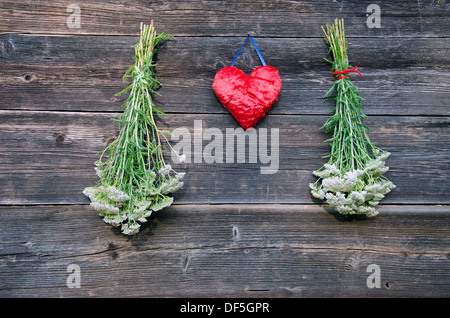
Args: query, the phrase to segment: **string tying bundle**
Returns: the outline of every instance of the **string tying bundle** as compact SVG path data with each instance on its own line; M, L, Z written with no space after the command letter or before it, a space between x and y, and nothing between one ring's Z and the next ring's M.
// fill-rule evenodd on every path
M354 66L354 67L344 70L340 71L336 71L331 74L336 75L343 75L337 78L337 80L339 80L343 78L348 78L348 75L346 75L350 72L354 72L358 73L362 78L362 74L357 70L357 66Z

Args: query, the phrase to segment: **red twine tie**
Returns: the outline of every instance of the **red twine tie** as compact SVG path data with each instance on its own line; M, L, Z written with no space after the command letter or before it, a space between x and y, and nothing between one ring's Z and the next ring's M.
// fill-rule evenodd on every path
M336 80L339 80L343 78L348 78L347 73L351 72L355 72L359 74L362 78L362 74L357 70L357 66L354 67L346 70L338 71L336 71L331 74L336 75L346 74L341 76Z

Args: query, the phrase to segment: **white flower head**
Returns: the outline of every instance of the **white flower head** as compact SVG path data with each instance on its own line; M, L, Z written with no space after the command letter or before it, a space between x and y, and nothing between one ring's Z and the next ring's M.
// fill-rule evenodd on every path
M346 214L353 214L354 212L354 211L351 206L345 205L339 205L341 206L337 206L336 209L338 212L345 215Z
M111 201L117 202L121 202L128 201L130 198L127 194L122 191L121 191L113 186L109 186L105 188L105 193Z
M107 203L103 203L94 201L90 203L91 206L100 213L103 214L115 214L119 213L119 208Z
M329 177L322 180L322 185L325 190L335 192L350 192L355 185L357 181L357 176L352 174L346 173L343 178L339 177L340 176Z
M166 164L165 166L158 171L160 175L165 176L169 175L169 174L172 169L172 168L170 164Z
M329 177L333 175L338 175L340 172L340 170L336 168L337 167L333 164L326 163L323 167L325 169L321 170L317 170L313 172L314 175L320 178L325 178Z
M106 171L104 169L97 167L95 167L94 170L96 171L96 175L100 178L104 178L102 177L106 176Z
M140 224L136 222L130 222L126 224L123 224L121 229L123 234L129 235L133 235L139 232L140 226Z
M175 176L175 177L177 180L181 180L185 177L186 173L182 172L181 173L177 173Z
M378 161L383 161L387 159L391 154L390 152L384 152L380 154L377 158Z
M325 193L323 189L319 189L321 190L312 190L311 192L314 197L322 200L325 198Z
M354 204L358 205L362 205L365 201L365 196L366 192L365 191L363 192L352 191L349 196L351 200L352 200Z
M114 216L106 216L103 218L104 222L111 225L115 227L117 227L122 224L123 220L122 216L118 215Z
M363 214L369 217L377 216L378 212L374 207L364 206L358 206L356 209L357 213L359 214Z

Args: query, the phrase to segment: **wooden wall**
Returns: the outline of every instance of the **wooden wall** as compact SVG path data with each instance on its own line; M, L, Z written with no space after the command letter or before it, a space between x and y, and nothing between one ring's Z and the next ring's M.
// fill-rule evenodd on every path
M450 7L447 1L263 1L59 1L1 1L0 11L0 297L446 297L450 296L450 205L449 189ZM140 24L153 20L158 31L174 35L176 40L165 41L159 48L156 77L163 85L155 102L168 114L159 120L161 127L170 130L185 126L195 138L194 121L201 121L203 130L213 127L222 130L239 127L233 117L220 105L211 87L215 73L232 61L247 32L252 34L267 63L279 69L283 84L279 101L255 129L279 130L279 164L277 174L260 174L261 163L219 163L193 162L175 166L186 172L185 185L175 196L175 205L154 215L137 236L127 237L101 220L81 191L98 180L93 169L98 154L118 133L114 118L125 98L113 96L125 87L121 77L131 64ZM354 79L366 100L363 105L372 142L392 153L386 164L391 168L387 175L398 187L385 198L375 219L343 218L310 196L308 184L316 179L311 173L325 162L327 136L320 130L333 105L322 98L333 83L330 66L323 62L328 50L319 27L344 17L349 46L349 59L364 75ZM235 65L248 73L261 62L248 41ZM381 28L369 28L367 7L374 3L380 5ZM81 288L67 288L68 265L80 266ZM369 264L380 266L381 288L368 288ZM74 3L80 7L80 27L69 28L67 7Z

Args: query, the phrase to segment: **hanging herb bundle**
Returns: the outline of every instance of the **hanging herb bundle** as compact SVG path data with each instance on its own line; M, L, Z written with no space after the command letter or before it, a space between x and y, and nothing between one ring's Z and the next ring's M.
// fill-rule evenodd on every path
M83 193L90 198L92 207L97 210L106 223L116 226L121 226L122 233L130 235L137 233L141 225L151 215L152 211L156 212L172 204L174 198L168 195L182 188L184 173L176 173L169 164L165 164L161 139L165 138L164 133L169 133L156 128L155 117L159 115L164 115L163 111L154 105L151 97L161 85L154 77L154 59L157 45L161 40L170 36L164 33L157 36L152 22L149 26L141 23L139 40L135 47L135 64L128 69L124 76L124 81L128 78L132 78L132 83L124 90L116 95L130 91L129 97L123 105L124 111L119 117L114 119L119 125L120 132L118 138L107 146L96 163L96 171L100 179L96 186L86 188ZM105 153L109 153L106 160L102 159Z
M385 161L391 153L382 150L374 145L370 140L367 133L368 129L361 121L367 117L363 114L361 107L362 99L357 86L348 77L348 72L355 72L362 76L356 68L348 64L347 43L345 36L343 20L336 19L334 25L326 24L326 29L322 27L334 61L323 59L332 65L333 75L338 76L329 92L324 97L335 102L334 114L326 122L322 128L328 133L333 133L333 137L327 140L331 145L331 151L329 155L329 161L313 173L318 179L314 184L310 184L311 191L313 196L325 201L333 208L341 214L360 214L373 217L379 213L375 208L385 195L395 187L393 183L382 175L390 168L385 166Z

